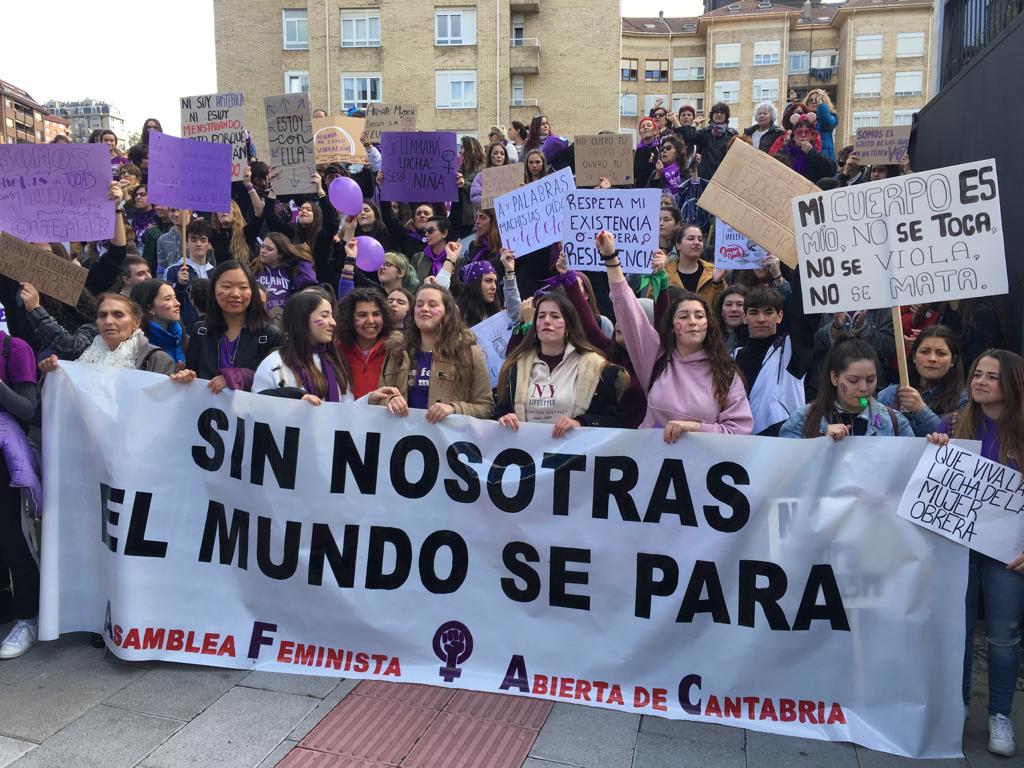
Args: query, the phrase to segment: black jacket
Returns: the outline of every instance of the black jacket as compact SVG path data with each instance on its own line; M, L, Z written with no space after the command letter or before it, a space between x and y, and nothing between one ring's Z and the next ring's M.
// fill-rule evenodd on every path
M756 148L767 153L777 139L785 134L785 131L773 122L767 132L761 138L759 144ZM758 128L756 124L749 127L744 130L744 135L751 137Z
M250 390L255 371L264 358L281 344L281 335L276 326L268 323L261 332L255 333L244 328L241 333L231 369L237 373L235 381L228 380L234 389ZM186 352L186 368L195 371L198 378L210 380L223 372L220 365L220 344L223 334L215 334L210 332L205 321L196 324L191 331Z
M699 173L702 179L710 180L724 158L731 138L738 134L734 129L726 127L720 136L715 137L710 126L699 130L690 125L677 127L674 131L681 136L687 144L695 145L701 156L701 161Z

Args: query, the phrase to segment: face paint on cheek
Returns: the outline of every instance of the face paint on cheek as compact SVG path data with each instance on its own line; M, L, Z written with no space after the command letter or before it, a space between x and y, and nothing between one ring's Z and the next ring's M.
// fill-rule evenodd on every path
M840 381L838 387L839 385L839 390L845 397L849 391L848 385L844 382Z
M314 321L314 325L318 327L322 327L326 325L327 321L323 319L315 319Z

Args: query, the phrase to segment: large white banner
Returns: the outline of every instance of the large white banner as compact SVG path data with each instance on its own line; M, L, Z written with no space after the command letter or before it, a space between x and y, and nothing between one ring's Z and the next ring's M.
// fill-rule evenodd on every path
M242 393L210 394L201 381L184 387L154 374L64 363L43 386L45 499L41 637L79 630L102 632L115 656L132 660L155 659L252 669L424 683L547 698L627 711L820 739L850 741L896 754L935 758L959 755L967 550L897 517L896 505L926 443L908 439L796 440L693 434L668 447L657 430L579 429L554 442L549 426L524 424L516 434L489 422L454 416L432 427L418 411L403 419L362 403L320 406Z
M804 306L808 312L841 312L1005 294L1008 287L995 160L985 160L792 198L792 212L801 273Z

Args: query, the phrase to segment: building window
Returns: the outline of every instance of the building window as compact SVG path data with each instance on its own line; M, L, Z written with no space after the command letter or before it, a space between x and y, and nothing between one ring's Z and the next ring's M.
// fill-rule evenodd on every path
M790 73L804 73L808 71L809 65L809 55L807 51L791 51L789 54L789 62L788 69Z
M514 46L521 46L525 36L525 17L521 14L514 14L511 19L511 36Z
M475 9L438 9L435 14L435 45L440 46L450 46L475 45L476 13Z
M755 105L766 102L774 104L779 100L779 83L778 79L755 79L753 82L753 101Z
M834 49L828 50L814 51L811 58L811 68L818 69L834 68L838 66L838 51Z
M342 78L342 110L352 109L350 108L365 109L370 102L378 102L382 101L381 88L381 73L343 73Z
M741 51L741 43L728 43L726 44L716 44L715 49L715 68L737 67L740 65Z
M633 93L624 93L620 95L620 115L624 117L637 117L637 94Z
M860 35L856 37L856 49L855 56L856 60L873 60L882 58L883 48L883 35L879 34L871 35Z
M705 77L705 59L702 57L673 58L673 80L680 81L703 81Z
M679 109L685 105L692 106L698 114L704 113L704 97L703 93L694 94L680 93L674 93L672 96L672 109L674 113L678 114Z
M380 47L380 15L378 10L341 10L341 47Z
M654 109L656 103L660 98L663 109L668 110L669 97L664 94L648 94L644 96L644 114L649 115L652 109Z
M780 63L781 49L781 45L780 41L762 41L754 43L754 65L777 65Z
M285 93L297 93L309 91L309 75L308 71L286 71L284 74Z
M897 72L895 75L895 96L914 96L921 95L923 90L923 74L920 70L913 72Z
M648 59L645 63L645 80L651 82L662 82L668 80L668 60L652 60Z
M435 73L435 93L437 109L475 109L477 105L477 72L472 70L459 71L449 70L440 70Z
M511 75L511 100L512 106L522 106L525 99L525 83L524 76L520 74Z
M853 112L853 127L854 131L862 128L879 127L880 113L877 111L866 111L862 112Z
M897 58L908 57L921 57L925 55L925 33L921 32L912 32L910 33L898 33L896 54Z
M882 73L871 73L869 74L855 74L854 96L858 97L880 97Z
M288 50L308 50L308 26L307 11L303 9L286 9L282 11L283 21L283 49Z
M639 64L638 59L631 59L625 58L620 60L621 79L625 81L637 81L638 77L638 68Z
M715 102L723 102L727 104L735 104L739 102L739 81L722 81L715 83L714 90L714 98Z
M911 126L913 122L913 117L917 110L911 109L905 109L901 110L894 110L893 126Z
M739 123L739 117L730 117L727 122L729 127L738 132L740 128Z

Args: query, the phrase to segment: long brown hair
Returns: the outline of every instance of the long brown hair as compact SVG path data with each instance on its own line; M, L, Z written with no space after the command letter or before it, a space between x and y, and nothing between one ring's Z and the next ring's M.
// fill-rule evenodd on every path
M980 439L984 430L984 416L981 406L975 402L970 390L979 361L985 358L992 358L999 363L1000 384L1003 396L1003 411L997 422L997 440L999 444L999 463L1007 464L1014 460L1019 465L1024 457L1024 358L1009 350L987 349L972 364L968 378L968 403L956 416L953 437L972 440Z
M294 279L297 275L299 262L304 261L312 263L312 258L309 250L305 245L293 243L283 233L271 232L266 236L275 246L280 256L279 265L287 268L290 276ZM260 274L263 270L268 268L257 255L252 261L252 271L254 275Z
M422 342L421 332L415 321L415 302L421 293L428 290L437 291L441 296L445 312L433 350L438 356L457 363L453 368L457 380L462 383L473 370L470 360L470 348L476 344L475 335L465 324L455 299L448 290L436 284L424 284L416 292L413 303L409 310L398 348L414 361Z
M959 339L947 326L935 325L922 330L913 342L910 353L912 363L923 342L929 339L940 339L945 343L951 355L951 367L944 377L931 386L931 402L929 406L934 412L941 415L954 412L959 408L961 395L964 388L964 377ZM908 372L910 385L920 391L922 387L922 381L916 365L911 365Z
M823 417L828 421L834 409L837 399L837 386L832 382L831 373L842 374L852 363L866 359L874 364L877 372L879 368L878 357L873 347L860 337L845 333L838 333L826 359L822 379L817 397L811 403L805 418L804 429L804 437L812 438L821 436L820 424Z
M222 224L218 215L214 214L211 223L212 228L216 231L228 231L230 235L229 244L229 258L244 263L252 260L252 251L246 241L244 229L245 225L244 217L238 204L233 199L230 206L231 218L231 224L227 226Z
M332 304L318 291L301 291L292 295L285 304L282 322L285 340L280 350L282 363L298 375L302 372L306 373L313 387L311 394L327 399L327 378L314 361L314 346L310 337L309 326L310 317L323 301ZM323 361L333 369L341 396L349 390L351 378L348 367L334 343L327 343L320 354Z
M603 359L605 355L587 340L578 312L565 294L556 290L545 294L536 300L535 311L539 311L541 304L548 302L555 303L565 320L566 328L566 342L572 345L580 355L589 352L599 354ZM507 388L511 369L521 360L529 355L537 353L541 348L537 333L535 322L527 332L523 340L515 350L507 356L500 370L497 387L499 392Z
M702 345L712 372L713 390L717 402L720 408L725 408L728 400L728 393L738 372L738 367L725 348L721 331L707 302L697 294L683 291L672 300L668 309L660 319L657 329L661 347L661 354L654 367L650 384L652 388L656 379L666 369L671 355L676 350L676 338L674 330L674 316L679 306L685 302L698 302L705 312L707 320L707 330Z

